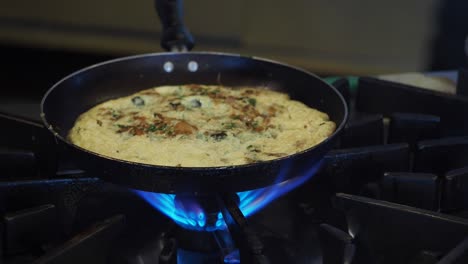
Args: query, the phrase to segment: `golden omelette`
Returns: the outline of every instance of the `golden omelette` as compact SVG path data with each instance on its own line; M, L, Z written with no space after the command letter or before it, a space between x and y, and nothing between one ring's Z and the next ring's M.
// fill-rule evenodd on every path
M182 85L178 86L164 86L147 89L131 95L102 103L79 116L69 134L70 141L85 149L113 158L147 164L170 166L203 167L238 165L279 158L307 149L319 143L332 134L335 129L335 123L329 120L328 115L315 109L310 108L301 102L289 99L287 94L264 89L248 88L231 89L221 86L193 85Z

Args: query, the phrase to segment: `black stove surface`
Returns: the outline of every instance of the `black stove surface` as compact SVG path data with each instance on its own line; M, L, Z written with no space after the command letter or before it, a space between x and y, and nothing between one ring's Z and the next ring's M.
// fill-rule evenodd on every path
M352 114L338 146L326 156L322 169L306 183L275 201L248 219L249 224L263 244L263 263L468 263L468 98L461 96L442 94L371 78L360 78L357 90L351 89L346 79L339 79L333 83L345 96L351 107ZM209 245L214 243L212 234L195 234L182 229L129 190L99 180L99 175L90 175L78 169L64 151L56 148L54 140L37 121L14 117L11 113L0 115L0 127L4 128L0 140L0 209L2 213L0 263L206 263L207 259L215 263L224 263ZM227 263L236 263L236 256L223 259Z

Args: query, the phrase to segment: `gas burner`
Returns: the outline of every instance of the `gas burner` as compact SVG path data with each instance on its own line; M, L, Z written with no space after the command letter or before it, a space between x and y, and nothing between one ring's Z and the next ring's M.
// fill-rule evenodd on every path
M216 195L199 195L177 194L179 195L147 192L143 191L135 190L134 191L155 208L167 216L182 228L197 231L203 231L212 232L212 231L224 229L225 225L222 214L216 201Z
M216 194L208 194L204 195L196 194L168 194L147 192L138 190L133 190L140 196L155 208L170 218L181 227L198 231L212 231L225 229L226 225L218 204ZM291 167L285 167L278 176L275 184L264 188L241 192L233 195L238 202L237 205L244 216L249 217L266 206L271 202L301 185L312 177L318 170L323 162L316 163L302 175L284 181L285 176L289 173Z

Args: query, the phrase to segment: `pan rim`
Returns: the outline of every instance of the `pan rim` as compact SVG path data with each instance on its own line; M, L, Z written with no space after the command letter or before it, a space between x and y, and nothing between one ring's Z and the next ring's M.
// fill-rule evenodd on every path
M143 167L158 170L168 170L198 172L217 170L224 170L229 171L231 170L246 169L260 165L265 164L277 163L289 159L294 159L304 154L319 148L335 138L344 128L347 122L349 113L348 105L340 92L334 87L315 74L296 66L266 58L254 56L248 56L239 54L220 52L202 51L200 52L161 52L147 53L121 57L105 61L88 66L71 73L61 79L48 89L41 100L40 109L41 111L40 116L42 121L48 130L58 139L69 146L91 155L111 161L118 162L126 165ZM201 167L186 167L170 166L149 164L131 161L123 160L103 155L86 149L76 145L60 135L48 121L44 110L44 106L49 95L59 86L67 80L75 76L102 66L108 65L114 63L148 57L196 55L221 56L241 58L263 62L291 69L311 76L321 82L334 92L341 102L344 112L343 118L338 126L329 137L317 144L304 150L278 158L251 163L236 165L223 166Z

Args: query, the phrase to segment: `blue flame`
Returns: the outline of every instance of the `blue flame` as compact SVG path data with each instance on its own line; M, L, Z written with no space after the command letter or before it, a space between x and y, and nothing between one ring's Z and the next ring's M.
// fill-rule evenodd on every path
M224 263L229 264L235 264L240 263L240 255L239 250L235 250L224 257Z
M244 216L247 217L252 215L259 210L263 208L271 202L301 185L311 178L318 170L321 167L322 161L319 162L306 171L303 175L284 181L284 179L288 174L290 167L286 166L281 170L276 181L278 183L264 188L246 191L237 193L240 199L240 203L239 207Z
M210 218L210 221L200 205L195 202L186 204L182 208L177 204L174 194L155 193L135 190L136 193L155 208L173 220L182 227L193 230L204 231L212 231L225 229L226 225L220 212ZM315 164L302 175L285 181L284 180L290 170L290 166L284 166L279 175L274 185L259 189L246 191L237 193L240 200L239 208L245 217L251 216L256 212L263 208L269 203L299 186L311 178L321 166L322 161Z
M134 190L138 195L144 199L151 205L167 216L172 219L178 224L182 226L191 226L196 227L200 225L195 218L192 213L181 210L176 210L175 205L175 195L171 194L157 193ZM203 212L201 212L202 218L204 217Z

